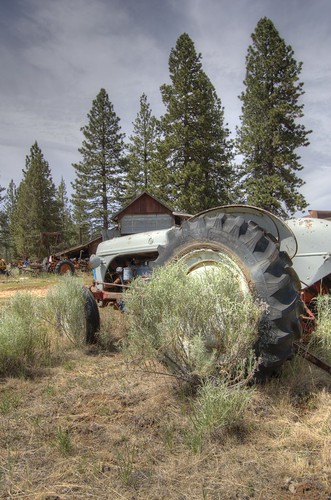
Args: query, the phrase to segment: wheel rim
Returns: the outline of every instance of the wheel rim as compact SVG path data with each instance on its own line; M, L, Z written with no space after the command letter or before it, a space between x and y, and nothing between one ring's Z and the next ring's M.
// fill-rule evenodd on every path
M234 284L242 294L247 295L250 291L248 281L242 270L234 260L226 254L221 252L217 252L211 249L197 249L183 256L180 260L187 270L187 274L189 277L202 279L206 278L209 274L216 278L212 281L216 281L217 276L221 287L223 277L225 272L232 277Z
M71 274L72 270L69 264L63 264L60 269L60 274L65 274L69 272L70 272Z
M214 297L215 303L215 310L221 311L223 308L222 303L228 303L229 296L232 303L239 306L247 295L251 294L247 279L241 268L228 254L209 248L193 250L182 256L179 260L183 265L189 279L201 282L201 302L203 305L204 300L209 300L210 296ZM218 347L220 336L208 335L203 336L205 345L211 352ZM188 356L191 348L191 339L183 338L183 346ZM226 327L222 320L222 312L218 317L219 319L220 331ZM229 283L231 283L231 290L229 294Z

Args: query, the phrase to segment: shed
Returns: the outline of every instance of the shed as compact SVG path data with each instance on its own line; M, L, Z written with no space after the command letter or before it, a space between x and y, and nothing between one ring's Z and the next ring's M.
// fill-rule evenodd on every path
M100 237L95 238L84 244L77 245L56 253L54 255L60 258L66 257L70 259L86 259L90 257L90 255L95 254L97 247L102 240L102 236L98 236Z
M121 236L156 230L167 229L176 225L181 225L182 221L188 219L190 215L175 212L162 201L158 199L145 190L120 210L113 215L112 220L117 226Z
M309 210L309 216L313 218L317 218L322 219L331 220L331 211L321 210Z

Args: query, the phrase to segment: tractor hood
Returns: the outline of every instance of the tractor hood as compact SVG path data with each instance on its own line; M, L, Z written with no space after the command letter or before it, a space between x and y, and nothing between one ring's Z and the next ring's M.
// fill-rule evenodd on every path
M120 255L124 253L133 255L138 254L141 252L151 252L156 251L159 245L164 245L167 241L167 234L169 229L164 230L160 230L134 234L127 236L116 237L112 239L101 242L98 246L96 254L98 256L102 259L102 257L106 257Z

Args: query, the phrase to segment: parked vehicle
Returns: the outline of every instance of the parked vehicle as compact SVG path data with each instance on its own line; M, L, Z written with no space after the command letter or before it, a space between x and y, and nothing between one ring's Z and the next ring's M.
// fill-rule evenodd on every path
M7 264L5 260L6 259L0 258L0 274L7 274Z
M60 256L52 255L44 259L42 267L45 272L48 272L62 275L63 274L69 273L73 275L76 271L80 271L85 272L89 270L89 259L79 258L69 258L65 256Z
M257 341L254 346L261 378L265 378L278 371L282 364L298 350L297 343L301 336L307 311L312 314L312 300L320 293L329 293L331 289L331 222L325 220L308 218L292 219L285 222L267 211L251 206L232 205L214 208L198 214L183 222L181 227L117 237L100 243L95 256L90 257L90 266L94 272L93 295L101 307L110 303L118 306L123 299L123 292L135 276L148 277L156 266L162 266L174 260L180 260L186 268L188 276L211 270L217 272L224 266L230 270L241 289L264 301L268 307L268 317L260 322Z

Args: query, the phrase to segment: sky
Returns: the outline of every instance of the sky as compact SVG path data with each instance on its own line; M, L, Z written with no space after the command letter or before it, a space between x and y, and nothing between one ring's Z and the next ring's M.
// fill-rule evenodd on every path
M233 138L240 123L241 103L238 97L244 89L245 59L257 23L263 16L271 19L280 35L294 49L294 58L304 64L299 78L304 84L305 93L300 102L304 105L304 117L301 121L308 130L312 130L309 146L298 151L304 169L297 174L306 182L300 191L308 201L308 210L331 210L331 10L331 0L0 0L0 186L7 188L12 178L17 186L22 179L22 170L32 145L36 140L49 164L56 185L64 178L69 193L76 174L71 164L82 160L78 150L84 139L80 128L88 124L87 115L101 87L106 89L127 140L132 133L132 124L138 114L140 96L145 93L155 116L159 117L165 112L159 86L169 82L168 55L181 34L188 33L202 57L202 66L215 88L224 108L224 117Z

